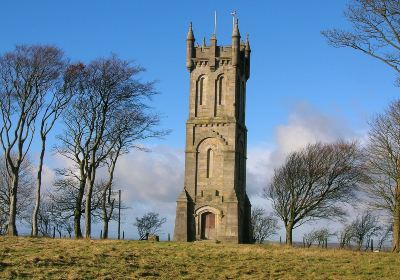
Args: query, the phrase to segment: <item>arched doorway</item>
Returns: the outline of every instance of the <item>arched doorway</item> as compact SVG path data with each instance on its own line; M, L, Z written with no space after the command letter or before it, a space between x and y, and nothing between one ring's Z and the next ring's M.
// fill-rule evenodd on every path
M215 214L210 212L206 212L201 215L201 239L213 240L216 238Z

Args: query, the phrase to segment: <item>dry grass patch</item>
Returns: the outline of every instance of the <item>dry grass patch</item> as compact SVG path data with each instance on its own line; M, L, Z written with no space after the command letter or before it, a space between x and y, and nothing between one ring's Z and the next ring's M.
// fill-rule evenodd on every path
M289 248L271 245L237 245L225 244L164 242L154 243L131 241L98 241L34 238L16 238L0 237L0 279L185 279L368 279L399 279L400 271L400 255L389 253L356 252L336 250Z

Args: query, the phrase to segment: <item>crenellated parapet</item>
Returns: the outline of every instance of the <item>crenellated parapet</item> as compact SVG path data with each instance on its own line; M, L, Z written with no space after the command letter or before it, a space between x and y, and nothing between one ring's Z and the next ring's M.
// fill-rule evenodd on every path
M229 65L235 67L239 67L246 75L246 81L249 77L250 73L250 55L251 51L248 36L246 37L246 41L240 41L241 38L238 26L238 21L236 21L232 34L232 45L226 46L218 46L215 34L211 36L209 45L207 45L204 39L201 45L196 44L191 22L190 24L187 39L187 50L186 65L189 72L191 72L198 67L208 67L212 71L216 71L220 66Z

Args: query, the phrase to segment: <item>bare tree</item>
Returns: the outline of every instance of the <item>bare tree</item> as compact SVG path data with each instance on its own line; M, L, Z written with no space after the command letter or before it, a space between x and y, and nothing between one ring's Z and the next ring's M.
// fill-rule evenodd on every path
M151 234L157 234L161 228L162 225L166 222L166 218L160 218L159 214L154 212L149 212L144 215L140 218L136 217L136 221L134 224L137 228L140 240L145 240L148 235Z
M19 170L19 187L16 211L16 216L20 221L25 221L31 208L31 204L33 196L33 187L34 189L33 181L34 181L32 164L28 158L23 161ZM2 157L0 160L0 235L6 234L8 225L8 219L11 196L10 194L12 186L12 178L9 173L7 169L6 163Z
M355 235L354 228L352 224L346 224L348 225L344 225L344 226L341 230L336 233L337 238L338 236L339 246L341 248L350 247Z
M275 234L276 234L278 229L279 229L278 222L277 218L270 214L266 216L266 211L263 209L255 206L252 210L251 220L253 236L253 240L258 243L263 243L266 239Z
M103 233L102 237L103 239L107 239L108 238L108 234L109 226L110 221L116 219L116 216L114 211L118 206L118 201L116 198L116 192L112 190L111 185L107 184L103 184L102 198L101 209L102 213L101 213L103 224Z
M325 243L328 239L331 234L328 228L322 228L318 229L315 229L305 234L304 233L303 239L305 243L305 244L308 248L315 243L317 243L318 247L323 247Z
M65 215L65 214L53 198L54 196L50 195L50 193L44 193L42 196L42 201L40 209L39 207L37 226L38 224L38 232L40 235L49 237L56 233L57 233L60 239L65 231L71 238L71 233L72 229L70 217Z
M374 237L382 236L382 234L387 236L388 233L382 232L382 227L379 222L376 216L371 213L373 212L366 210L359 214L356 219L349 223L345 225L342 230L337 233L339 241L340 248L351 247L352 243L356 246L357 250L361 250L362 246L367 251L370 246L370 242L373 236ZM387 237L381 237L383 241L382 240L382 244Z
M71 169L67 168L63 169L56 169L56 178L54 182L52 191L48 193L49 198L54 206L54 211L57 211L58 215L63 222L64 226L63 227L70 237L73 230L76 239L82 236L78 234L81 231L76 231L76 225L80 230L80 217L84 214L85 204L85 192L81 197L80 192L80 185L79 176L75 175ZM100 185L96 183L93 193L93 197L91 210L96 220L100 215L95 211L100 211L102 190ZM79 221L78 226L75 222L75 219ZM71 228L71 219L73 224L72 229Z
M80 188L81 184L80 177L74 174L73 170L67 168L63 169L56 169L56 178L53 184L53 190L49 194L52 200L54 201L58 208L60 213L66 218L72 218L74 221L74 233L76 239L82 237L80 225L81 217L83 213L84 206L84 202L83 197L84 193L80 194Z
M76 76L81 66L81 64L67 66L68 64L62 56L62 52L60 50L58 54L59 65L58 65L60 74L59 79L54 79L54 84L48 91L44 99L45 101L42 106L43 108L43 115L41 113L39 125L40 127L39 134L41 142L41 147L37 175L37 181L35 203L34 209L32 215L32 236L38 236L38 229L37 222L40 205L41 195L42 175L44 158L46 150L46 141L48 135L53 128L57 120L73 96L75 86L77 81Z
M103 184L102 207L103 233L103 237L104 239L108 238L108 226L111 219L115 219L117 217L113 213L114 209L118 207L118 205L114 198L115 194L113 188L114 174L117 162L120 156L128 153L133 148L144 151L147 150L143 147L138 145L137 141L139 141L150 138L161 137L169 133L169 130L153 130L159 123L159 116L155 114L149 114L145 112L143 105L142 106L126 108L120 112L116 112L116 119L114 138L115 138L114 145L105 160L107 171L107 181Z
M376 209L384 211L391 218L393 226L393 251L400 252L400 100L391 103L385 113L379 115L373 120L370 123L369 139L365 150L366 160L365 160L371 180L370 184L363 185L368 197L370 206Z
M98 207L93 209L93 216L97 217L102 221L103 225L103 229L101 239L108 239L109 235L109 222L118 220L118 212L114 211L117 209L124 209L128 208L123 205L122 201L120 206L119 204L118 197L118 192L112 189L113 184L109 181L100 181L100 183L96 184L98 187L98 192L96 198L99 202Z
M42 108L47 91L54 86L54 82L57 81L60 75L60 66L62 53L58 48L47 46L17 46L14 51L3 54L0 58L0 111L1 115L0 130L0 141L7 167L12 179L12 187L10 193L10 202L8 224L8 235L17 235L16 220L19 171L31 145L35 129L35 122Z
M337 29L328 30L321 32L332 46L337 47L350 47L381 61L393 69L400 75L400 2L397 0L351 0L345 12L345 16L352 26L353 31L348 31Z
M50 237L52 234L52 230L54 225L55 213L54 205L51 200L47 199L45 195L42 199L42 203L38 213L38 217L37 221L38 231L39 234L46 237Z
M144 69L112 56L111 58L94 60L81 71L81 82L80 91L77 97L67 109L64 115L64 121L66 125L65 133L59 137L62 144L56 148L60 154L73 161L79 173L79 200L83 200L83 195L86 189L85 220L85 237L90 239L91 229L91 210L93 191L96 181L97 170L103 166L106 160L118 142L122 126L120 121L124 111L132 118L131 111L144 112L148 109L144 101L155 94L152 83L143 83L137 80L136 76ZM80 222L75 219L75 227Z
M385 226L384 226L382 231L381 232L378 242L378 249L381 250L385 242L389 240L390 236L393 235L392 230L393 232L393 228L392 225L387 225Z
M339 218L345 215L342 205L352 200L358 185L364 178L362 166L358 149L356 143L351 143L340 142L332 144L323 144L319 143L308 146L300 151L291 153L287 158L285 163L279 168L275 169L274 175L269 186L264 189L264 196L272 201L274 210L284 223L286 230L286 243L292 246L292 233L293 229L311 220L325 218Z
M310 232L304 234L303 237L303 241L304 245L308 248L312 246L315 241L315 236L314 231L310 231Z
M366 250L370 247L370 240L373 236L377 236L381 230L381 226L379 225L376 217L369 211L365 211L358 216L352 223L351 225L353 229L353 234L358 250L362 250L361 249L364 244Z
M73 233L74 229L73 219L69 218L65 219L64 220L64 227L65 231L68 235L69 238L71 238Z

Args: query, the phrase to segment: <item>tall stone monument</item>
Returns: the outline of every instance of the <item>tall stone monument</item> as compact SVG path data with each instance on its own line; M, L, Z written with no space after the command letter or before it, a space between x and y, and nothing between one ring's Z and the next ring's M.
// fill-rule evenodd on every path
M203 39L202 46L195 46L195 40L191 24L186 39L186 66L190 74L189 116L186 125L185 177L183 189L177 200L176 218L174 236L175 241L213 240L222 242L243 243L251 242L251 229L250 224L251 206L246 191L246 162L247 130L245 124L246 83L250 74L250 47L248 37L245 42L241 42L237 19L232 30L232 46L218 46L215 34L211 38L208 47Z

